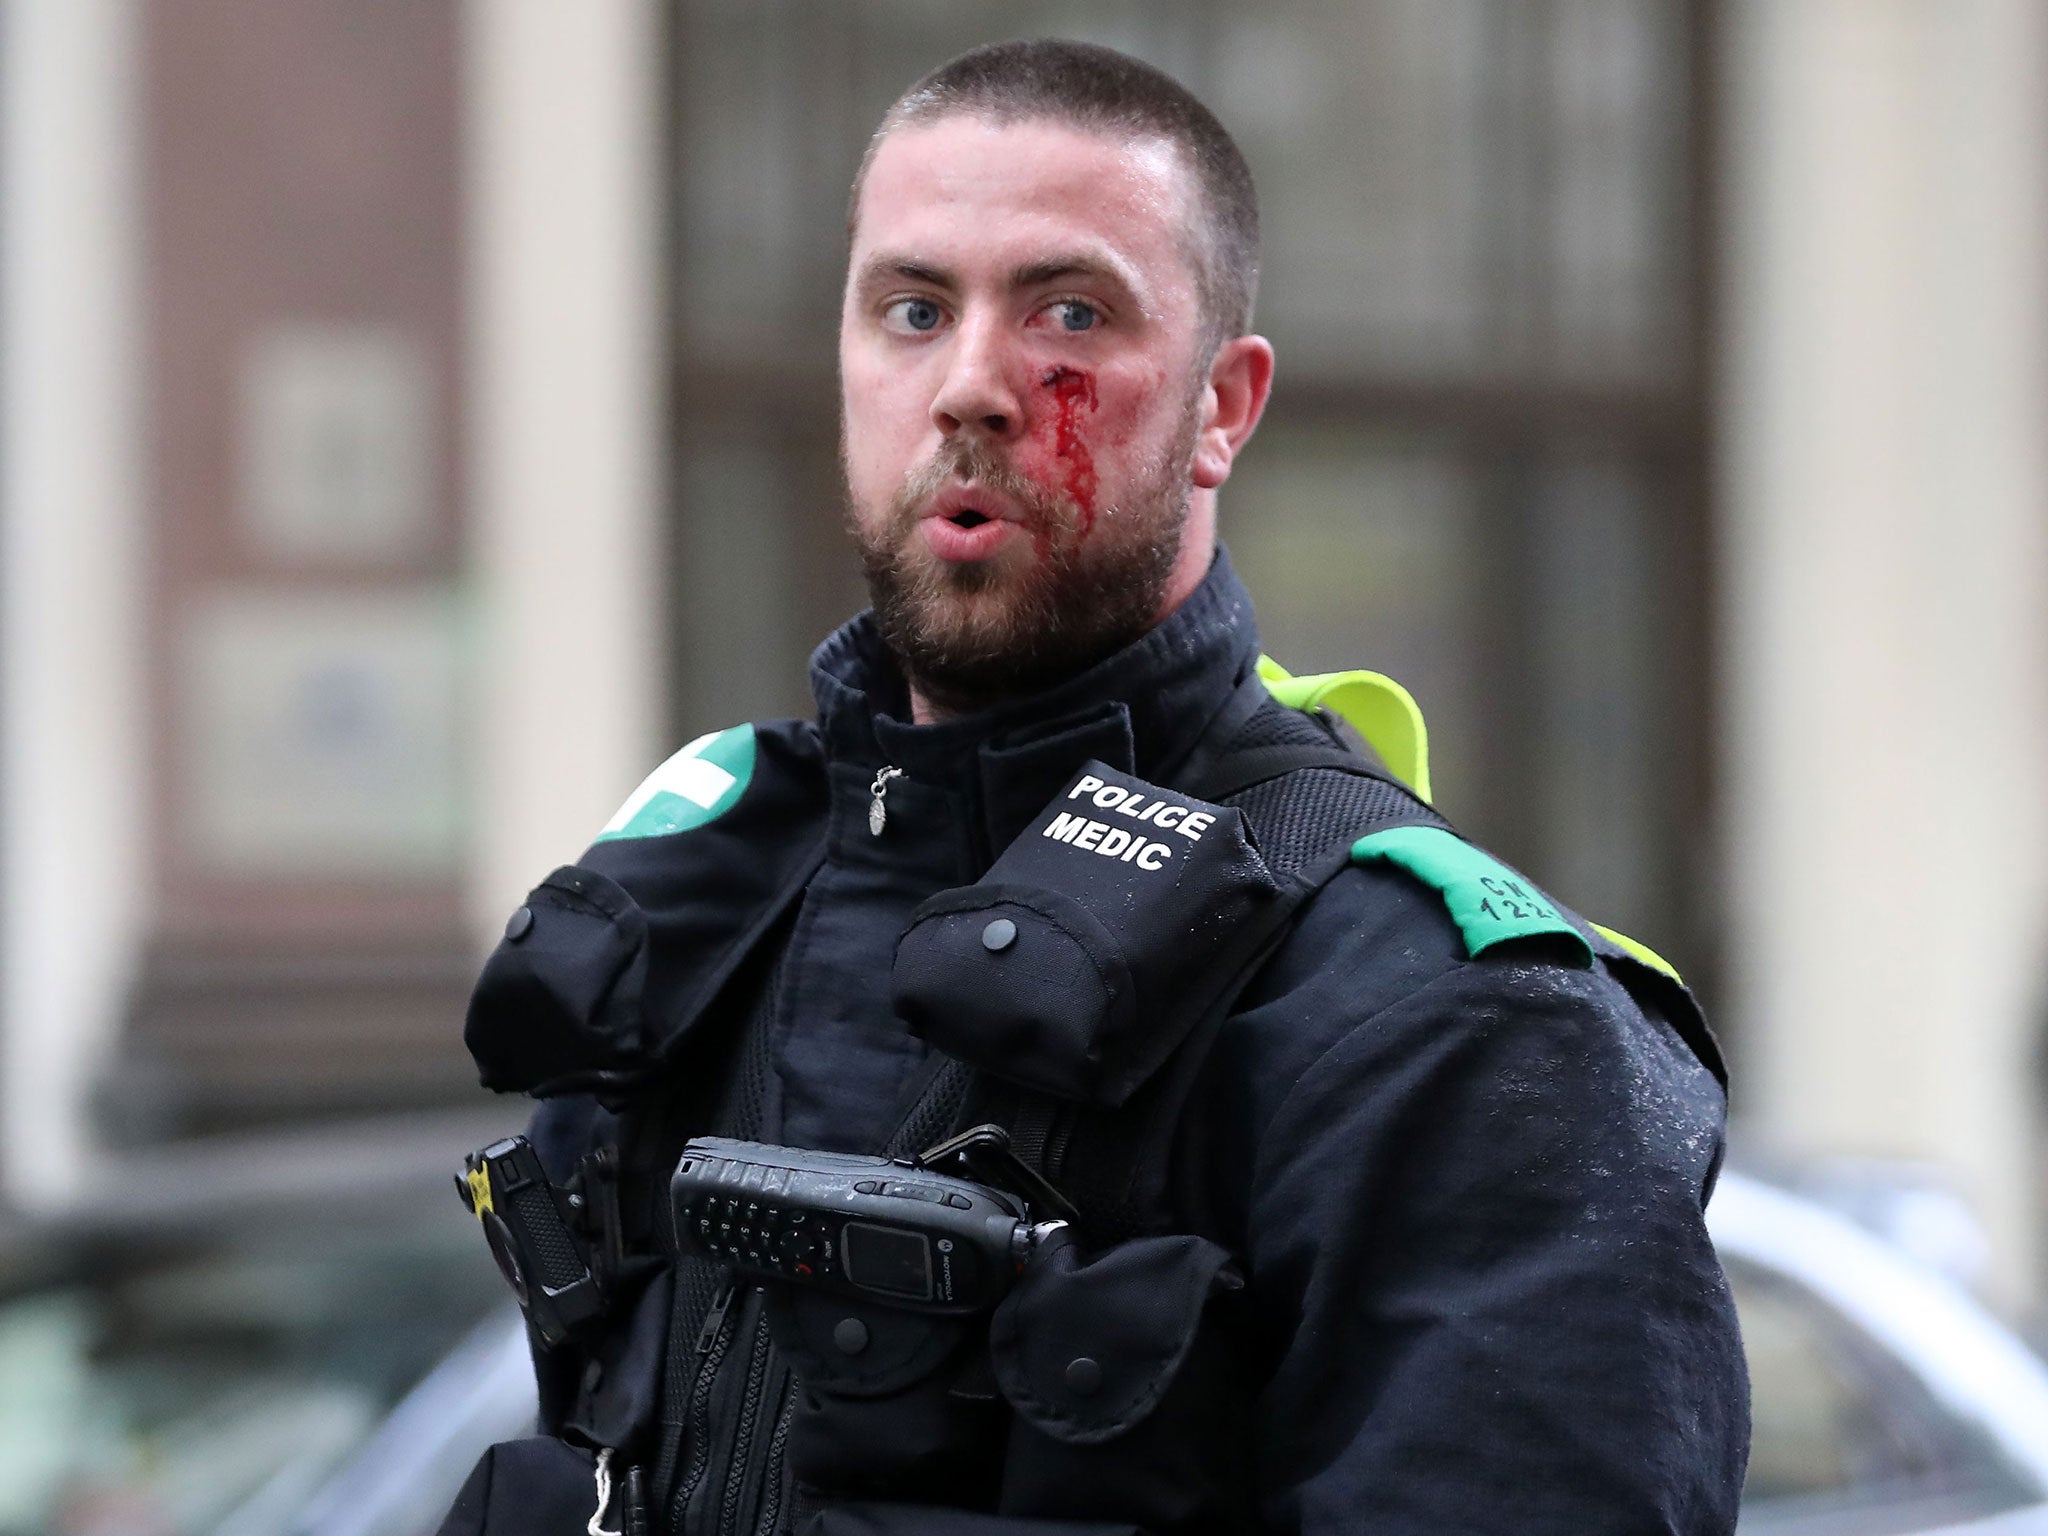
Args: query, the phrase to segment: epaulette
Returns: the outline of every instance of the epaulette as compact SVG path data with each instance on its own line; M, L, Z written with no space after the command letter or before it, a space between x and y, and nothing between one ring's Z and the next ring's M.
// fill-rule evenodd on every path
M1489 854L1441 827L1403 826L1377 831L1356 840L1350 848L1352 863L1364 864L1383 862L1399 868L1438 893L1461 934L1469 956L1476 958L1505 941L1551 936L1567 942L1585 965L1592 965L1595 951L1586 936L1534 885Z

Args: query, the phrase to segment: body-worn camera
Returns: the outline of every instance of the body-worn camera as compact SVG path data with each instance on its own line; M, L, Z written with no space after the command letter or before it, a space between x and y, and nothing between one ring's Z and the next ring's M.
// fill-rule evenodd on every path
M686 1144L670 1185L678 1242L730 1263L740 1273L926 1312L967 1315L989 1309L1004 1295L1038 1241L1060 1222L1033 1223L1024 1199L997 1188L937 1171L920 1162L807 1150L720 1138L698 1138Z
M526 1137L515 1135L467 1156L465 1172L456 1176L457 1191L481 1223L491 1252L527 1317L544 1342L552 1347L602 1311L604 1302L600 1278L593 1265L603 1258L585 1234L587 1203L581 1191L566 1192L551 1184Z

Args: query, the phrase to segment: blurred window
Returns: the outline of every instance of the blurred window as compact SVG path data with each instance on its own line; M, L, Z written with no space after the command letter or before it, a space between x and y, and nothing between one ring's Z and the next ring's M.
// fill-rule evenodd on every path
M1753 1435L1741 1526L1745 1536L1884 1536L1963 1521L2038 1499L2041 1492L2006 1459L1980 1428L1940 1402L1884 1345L1796 1283L1738 1262L1729 1262L1752 1379Z
M1062 34L1114 45L1164 66L1213 105L1245 149L1261 188L1266 242L1259 322L1281 357L1274 408L1223 496L1224 534L1257 599L1268 650L1297 672L1370 665L1407 680L1434 724L1440 805L1575 906L1640 935L1695 972L1705 957L1701 365L1698 345L1700 125L1693 85L1709 46L1702 0L1289 0L1248 8L1215 0L1026 1L1000 13L928 0L680 0L673 14L679 731L771 710L808 711L800 656L863 599L853 562L837 534L835 346L847 183L879 113L919 72L992 37Z

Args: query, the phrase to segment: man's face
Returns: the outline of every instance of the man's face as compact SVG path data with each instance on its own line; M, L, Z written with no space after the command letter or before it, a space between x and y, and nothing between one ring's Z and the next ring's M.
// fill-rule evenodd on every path
M1181 544L1199 416L1201 308L1187 242L1196 195L1172 148L1158 141L1104 137L1043 121L1001 125L959 115L890 133L873 157L857 213L839 340L848 510L884 633L922 695L943 710L964 710L1056 681L1137 637L1161 617Z

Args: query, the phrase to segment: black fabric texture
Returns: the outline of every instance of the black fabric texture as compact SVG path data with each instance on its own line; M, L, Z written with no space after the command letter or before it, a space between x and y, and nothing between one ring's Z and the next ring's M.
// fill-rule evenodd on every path
M1642 961L1589 924L1579 922L1595 952L1638 1005L1651 1017L1663 1019L1712 1073L1725 1092L1730 1082L1720 1044L1689 988L1673 976Z
M1087 907L1060 892L999 881L948 892L923 903L899 946L891 983L895 1011L917 1035L954 1056L1019 1083L1067 1098L1089 1098L1100 1074L1106 1041L1130 1036L1134 1028L1135 988L1119 944ZM1008 922L1015 936L1003 951L991 952L983 938L991 922Z
M1332 848L1330 829L1443 824L1404 788L1377 778L1330 769L1312 768L1252 786L1232 801L1259 831L1262 849L1275 865L1291 868L1302 866Z
M672 1301L673 1270L661 1265L636 1275L631 1290L613 1301L621 1323L604 1331L587 1353L579 1386L579 1401L561 1431L570 1439L593 1448L615 1448L632 1457L645 1448L656 1423Z
M1236 1378L1226 1342L1232 1330L1215 1312L1231 1305L1240 1282L1223 1248L1198 1236L1176 1235L1122 1242L1103 1251L1085 1253L1072 1243L1052 1245L1036 1260L990 1322L995 1377L1017 1413L1011 1425L1002 1481L1002 1512L1081 1520L1125 1516L1155 1529L1242 1530L1250 1526L1249 1490L1231 1458L1248 1441L1244 1383Z
M1034 1259L991 1319L990 1341L996 1380L1013 1406L1037 1431L1070 1444L1097 1444L1125 1433L1159 1406L1194 1342L1210 1296L1230 1265L1229 1253L1206 1239L1186 1235L1130 1241L1099 1254L1083 1255L1071 1241L1048 1244ZM1094 1362L1078 1383L1072 1379L1077 1360Z
M855 1398L881 1398L935 1377L958 1358L971 1333L966 1320L935 1317L844 1296L783 1287L768 1297L768 1316L779 1345L801 1370L807 1386L816 1393ZM848 1318L861 1322L867 1343L857 1353L847 1354L835 1342L835 1329Z
M603 875L574 865L556 870L530 892L521 911L531 918L515 922L486 963L469 1003L464 1039L478 1065L483 1086L492 1090L536 1093L580 1090L628 1083L643 1073L642 1004L647 971L647 921L628 892Z
M785 1447L791 1477L837 1497L971 1499L998 1475L1001 1420L996 1401L974 1401L955 1392L980 1344L980 1326L967 1320L938 1318L817 1293L784 1289L768 1295L766 1313L775 1342L795 1369L800 1388ZM834 1332L848 1319L859 1320L865 1332L864 1346L851 1355L841 1348Z

